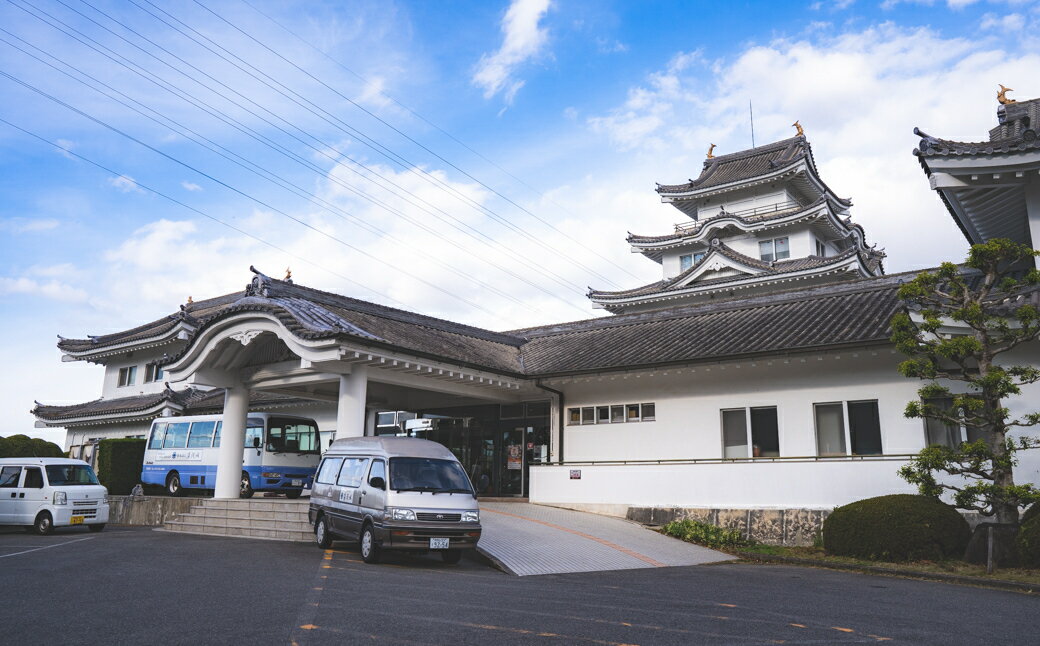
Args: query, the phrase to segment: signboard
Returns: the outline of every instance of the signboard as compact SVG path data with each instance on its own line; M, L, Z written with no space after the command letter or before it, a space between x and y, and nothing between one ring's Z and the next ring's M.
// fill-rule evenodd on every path
M581 470L579 469L573 469L569 471L569 475L570 479L581 479Z
M518 444L512 444L507 446L507 470L521 470L523 457L522 454L522 445Z
M155 463L166 462L202 462L202 452L199 450L176 450L174 451L163 451L155 455Z

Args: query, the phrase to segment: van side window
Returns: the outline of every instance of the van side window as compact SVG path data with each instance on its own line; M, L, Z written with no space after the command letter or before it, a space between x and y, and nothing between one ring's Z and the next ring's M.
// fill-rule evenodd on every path
M0 469L0 488L14 488L18 486L19 479L21 472L21 466L6 466L1 468Z
M165 422L154 423L152 430L151 437L149 442L148 449L161 449L163 442L167 425Z
M322 463L317 475L316 482L326 484L335 484L337 475L342 464L342 458L327 458Z
M369 484L371 484L372 479L377 477L382 478L385 484L386 479L385 470L385 463L381 460L374 460L372 466L369 476Z
M23 488L33 488L40 489L44 487L42 472L40 468L36 467L26 467Z
M368 465L369 458L346 458L341 469L337 484L341 486L354 487L359 487L364 477L365 470Z

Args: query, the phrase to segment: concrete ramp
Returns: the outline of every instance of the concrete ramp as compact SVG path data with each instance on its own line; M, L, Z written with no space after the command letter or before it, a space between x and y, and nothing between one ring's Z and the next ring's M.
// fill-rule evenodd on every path
M483 532L478 545L478 550L505 571L518 576L660 567L684 566L733 560L729 555L662 535L626 520L589 513L519 502L482 502L480 506Z

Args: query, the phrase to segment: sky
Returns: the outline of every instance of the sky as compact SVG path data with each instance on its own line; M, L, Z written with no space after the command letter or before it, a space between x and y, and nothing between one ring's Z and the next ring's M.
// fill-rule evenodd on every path
M699 174L709 144L721 155L793 136L795 119L803 125L821 175L836 193L853 201L852 217L887 254L888 273L918 269L965 257L967 245L913 157L915 126L939 138L982 141L994 125L998 82L1020 99L1040 97L1040 2L951 0L700 2L577 0L483 0L470 2L198 0L5 0L0 3L0 354L0 398L11 417L2 434L25 432L61 442L60 431L33 431L32 403L72 404L100 397L102 367L61 361L56 335L77 339L124 330L175 312L182 303L240 290L251 280L250 265L278 279L289 269L300 284L496 330L601 316L585 298L586 289L627 289L661 279L661 266L629 250L626 234L664 234L686 217L657 197L654 183L680 183Z

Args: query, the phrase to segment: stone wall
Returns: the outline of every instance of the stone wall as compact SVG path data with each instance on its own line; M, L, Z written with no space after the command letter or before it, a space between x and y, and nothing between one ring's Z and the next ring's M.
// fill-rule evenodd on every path
M691 519L725 528L738 530L747 538L764 544L798 546L807 546L812 544L815 537L822 529L823 523L830 511L825 509L741 509L629 507L626 517L630 520L648 525L663 525L674 520Z
M147 496L109 496L110 514L109 523L115 525L160 526L182 514L189 512L193 506L201 505L203 499L190 497L182 498Z

